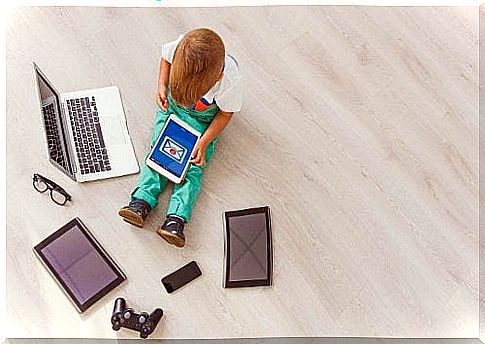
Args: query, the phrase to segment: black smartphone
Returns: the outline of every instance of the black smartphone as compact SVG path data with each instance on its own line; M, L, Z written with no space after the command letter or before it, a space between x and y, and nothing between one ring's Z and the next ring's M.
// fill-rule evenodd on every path
M202 273L196 262L192 261L181 268L170 274L164 277L163 277L161 281L165 288L168 293L171 293L192 281L198 277L202 275Z

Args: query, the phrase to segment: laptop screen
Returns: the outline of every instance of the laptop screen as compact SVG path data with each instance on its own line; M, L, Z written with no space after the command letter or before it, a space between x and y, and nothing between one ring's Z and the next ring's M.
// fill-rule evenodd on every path
M35 68L41 104L41 109L44 123L49 155L49 158L67 172L72 175L72 169L69 157L69 151L66 147L67 137L62 121L59 95L37 68Z

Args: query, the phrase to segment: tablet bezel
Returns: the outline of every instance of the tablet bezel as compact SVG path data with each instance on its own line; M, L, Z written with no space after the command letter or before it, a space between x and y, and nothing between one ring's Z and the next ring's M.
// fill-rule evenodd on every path
M176 115L171 114L167 119L161 131L159 136L150 151L146 159L146 165L167 178L173 182L177 184L181 183L185 177L186 173L191 162L190 155L192 154L195 147L199 141L202 134L198 131L193 128L182 120L175 116ZM192 134L198 138L190 151L187 151L187 154L189 154L189 158L186 164L180 177L170 172L165 167L150 159L163 136L163 133L169 123L169 121L173 121L188 131Z
M53 233L33 248L33 251L56 281L79 313L83 313L103 297L127 279L126 277L119 267L102 247L92 234L81 221L80 219L76 217L58 230ZM83 303L80 303L66 284L53 267L49 261L42 252L42 250L67 232L75 227L76 225L93 247L109 266L117 276L117 278Z
M263 207L259 207L233 211L228 211L223 213L224 231L224 268L223 287L226 288L247 287L260 286L268 286L272 285L273 259L272 236L271 223L270 208L268 205ZM267 250L267 275L265 279L256 279L232 281L229 279L230 273L230 261L229 257L231 253L230 248L229 217L234 217L254 214L258 214L260 213L264 213L266 218L267 238L266 248Z

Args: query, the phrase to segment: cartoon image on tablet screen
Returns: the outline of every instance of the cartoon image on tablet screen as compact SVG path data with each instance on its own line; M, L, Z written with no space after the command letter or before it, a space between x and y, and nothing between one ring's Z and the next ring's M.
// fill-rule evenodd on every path
M183 160L187 151L183 146L179 144L173 139L167 136L162 143L160 149L161 152L165 153L165 154L179 163L182 163Z

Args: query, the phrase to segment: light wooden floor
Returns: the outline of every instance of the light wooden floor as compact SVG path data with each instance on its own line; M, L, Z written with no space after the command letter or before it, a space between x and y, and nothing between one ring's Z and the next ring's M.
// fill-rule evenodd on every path
M479 324L480 338L484 343L485 339L485 220L485 206L484 202L480 202L479 211L479 218L481 219L479 225L479 300ZM480 173L479 177L480 183L479 189L480 191L479 198L480 200L484 199L485 195L485 131L481 129L479 143L480 141L479 153L480 151L479 168ZM479 8L479 37L483 37L479 41L479 56L485 56L485 43L483 39L485 36L485 7L483 3ZM479 67L480 93L479 91L479 108L483 110L485 107L485 65L480 62ZM485 116L480 116L479 125L482 129L485 127Z
M137 338L131 331L112 332L109 322L113 299L123 295L134 309L150 311L161 306L167 314L152 337L165 338L291 336L353 336L478 337L478 8L385 8L347 7L280 7L196 9L20 8L10 16L7 29L7 337L62 337ZM114 84L120 88L130 132L140 163L147 150L155 107L154 96L161 43L199 25L215 28L225 40L228 51L238 57L244 77L245 106L224 132L187 231L188 245L183 251L167 246L154 232L163 217L168 193L161 198L161 206L151 216L145 231L128 226L119 219L115 211L126 202L137 177L133 176L77 185L48 163L31 63L34 59L60 91L94 88ZM39 241L76 215L82 219L125 271L129 281L99 303L87 314L80 317L30 251ZM225 291L222 287L223 238L222 211L270 204L273 217L274 251L274 287ZM204 276L173 295L165 294L159 278L193 259L200 263ZM75 197L70 207L60 208L32 189L31 176L34 171L53 178Z
M159 339L151 340L150 344L245 344L358 344L452 344L483 344L479 339L422 338L416 339L392 338L365 338L321 337L317 338L313 337L285 338L275 338L259 338L243 339L239 338L225 339L177 339L171 340ZM8 339L5 344L100 344L99 339L38 339L32 339ZM101 342L103 344L132 344L134 340L126 339L122 339L114 340L106 339Z

